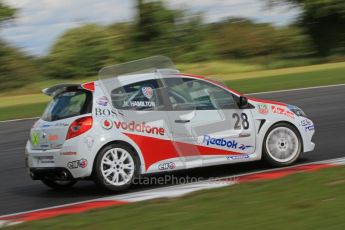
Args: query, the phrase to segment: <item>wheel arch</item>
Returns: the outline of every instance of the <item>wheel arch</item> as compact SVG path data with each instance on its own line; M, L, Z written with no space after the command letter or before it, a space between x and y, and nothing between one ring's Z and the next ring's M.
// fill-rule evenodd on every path
M139 163L139 169L141 172L141 168L144 163L139 155L138 151L136 149L133 145L128 142L121 140L112 140L114 141L110 141L101 146L97 152L97 153L94 158L95 159L97 158L101 151L105 148L110 145L117 144L125 145L126 146L131 148L135 154ZM93 175L95 170L96 159L95 161L94 159L92 167L92 171L91 175Z

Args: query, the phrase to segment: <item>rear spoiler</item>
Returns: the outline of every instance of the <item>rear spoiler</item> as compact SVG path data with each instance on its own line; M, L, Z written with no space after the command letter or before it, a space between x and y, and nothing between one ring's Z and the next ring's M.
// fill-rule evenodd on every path
M43 93L49 96L53 96L70 88L79 89L84 89L93 92L95 87L95 82L87 82L89 83L79 84L60 84L53 86L49 88L46 88L42 90Z
M53 96L56 95L56 94L66 90L68 88L73 87L77 88L82 86L79 84L59 84L48 88L43 89L42 92L47 95L49 96Z

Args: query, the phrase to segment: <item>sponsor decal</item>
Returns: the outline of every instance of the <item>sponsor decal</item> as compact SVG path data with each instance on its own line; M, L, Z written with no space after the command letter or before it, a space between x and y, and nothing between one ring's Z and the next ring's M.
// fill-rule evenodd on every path
M122 116L122 117L126 116L119 110L118 111L117 110L118 114Z
M70 169L82 168L86 168L88 164L87 160L85 159L80 159L82 160L78 160L70 162L67 163L67 167Z
M70 156L77 155L77 152L69 151L67 152L61 152L60 155L66 156Z
M267 115L269 112L268 105L264 104L259 104L258 106L258 110L260 114Z
M86 159L81 159L79 162L79 167L84 168L86 168L88 163Z
M207 145L213 145L225 147L233 149L237 149L238 147L238 142L237 142L234 140L226 140L223 138L218 139L210 137L211 136L205 135L204 134L203 143L205 143Z
M98 105L103 106L107 106L109 101L108 102L108 98L105 96L102 97L97 99L97 101L96 101Z
M54 124L44 124L40 127L43 128L47 128L55 126L56 127L64 127L69 126L69 125L65 123L58 122Z
M56 124L55 122L55 126L58 127L66 127L70 125L66 123L57 122Z
M272 112L276 114L279 114L287 116L294 119L295 118L295 114L293 112L289 111L286 109L281 107L275 106L272 105L271 108Z
M249 157L249 155L236 155L232 156L227 156L226 158L229 160L233 160L248 159Z
M158 167L159 170L172 170L176 168L176 166L174 162L166 162L168 163L159 164Z
M311 126L306 126L305 129L306 132L315 130L315 126L313 125L309 125Z
M101 117L115 117L117 115L115 111L109 109L99 108L95 108L95 115Z
M306 120L302 120L301 123L302 126L311 126L312 124L312 122L308 119L304 119Z
M107 130L110 130L113 126L113 122L112 121L108 119L104 119L103 121L102 119L102 127Z
M302 120L300 124L305 128L305 132L311 131L315 130L315 127L312 122L308 119L303 119L305 120Z
M49 141L57 141L59 138L59 136L57 135L49 135L48 138Z
M249 148L253 148L255 146L241 144L240 146L235 140L227 140L223 138L213 138L207 135L204 135L203 142L204 144L209 145L215 145L223 147L227 147L227 148L243 150L243 151Z
M164 136L165 132L165 129L161 127L156 127L148 125L144 122L140 123L134 122L136 121L128 122L116 121L114 122L116 129L121 129L136 132L151 134L160 135Z
M150 87L143 87L142 90L143 95L147 98L150 99L153 97L153 89Z
M254 147L250 145L246 145L242 144L241 145L238 149L243 150L245 150L249 148L253 148Z
M36 146L39 145L39 134L35 132L32 134L32 144Z
M44 164L50 164L55 163L54 158L53 156L40 156L38 157L39 163Z
M155 102L151 101L132 101L128 102L124 102L124 106L122 107L129 107L127 106L134 107L155 107Z

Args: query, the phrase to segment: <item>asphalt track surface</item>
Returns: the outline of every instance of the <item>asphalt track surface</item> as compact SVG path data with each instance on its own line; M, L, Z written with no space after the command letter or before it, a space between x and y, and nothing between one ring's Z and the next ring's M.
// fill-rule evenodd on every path
M109 195L120 194L149 189L161 186L170 186L153 184L149 185L137 185L129 190L119 193L103 191L96 187L92 181L80 181L71 189L67 191L58 191L50 190L38 181L32 181L28 175L24 163L24 149L26 141L28 137L29 130L35 121L33 120L0 123L0 215L9 214L76 202L103 197ZM302 107L303 109L314 122L316 126L316 133L313 140L316 144L316 149L310 153L303 154L297 164L307 163L317 161L345 157L345 85L331 87L308 89L260 94L252 95L255 97L281 101ZM270 168L262 162L253 162L251 163L245 163L203 168L177 172L172 174L178 178L194 177L201 178L228 176L256 171ZM163 177L168 174L159 174L149 177L152 178Z

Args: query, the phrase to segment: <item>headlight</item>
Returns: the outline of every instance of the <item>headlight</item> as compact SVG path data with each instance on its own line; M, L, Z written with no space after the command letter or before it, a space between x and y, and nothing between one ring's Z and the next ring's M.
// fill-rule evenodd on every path
M295 114L295 115L300 116L307 117L307 116L303 110L296 106L292 105L287 105L287 108Z

